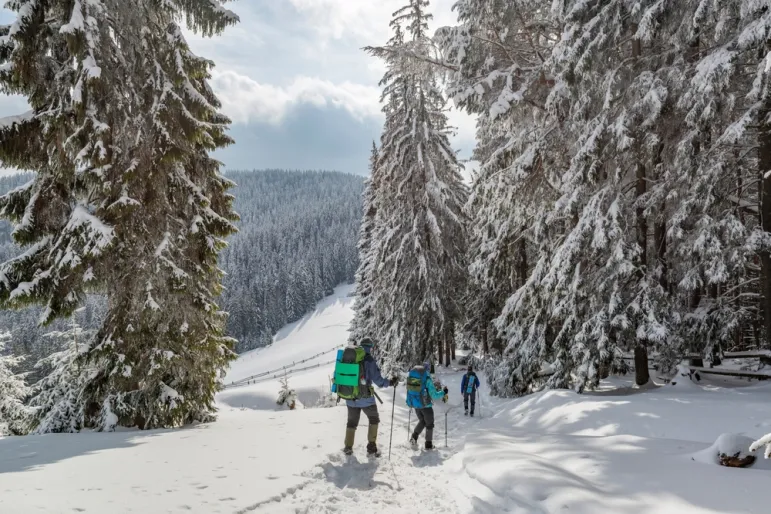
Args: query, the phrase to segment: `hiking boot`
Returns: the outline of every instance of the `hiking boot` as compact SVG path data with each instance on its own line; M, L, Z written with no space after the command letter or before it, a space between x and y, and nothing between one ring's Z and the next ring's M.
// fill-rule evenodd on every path
M349 456L353 454L353 450L352 447L346 446L345 448L344 446L343 453L348 456Z
M474 413L472 411L470 414L471 417L474 417Z
M434 448L432 441L426 441L425 444L425 449L428 450L433 450Z
M417 449L418 445L417 439L418 438L413 435L409 440L409 443L413 449Z
M469 412L467 409L466 409L464 413L465 416L468 416Z
M378 451L377 446L375 443L368 443L367 448L367 455L370 456L380 457L380 452Z

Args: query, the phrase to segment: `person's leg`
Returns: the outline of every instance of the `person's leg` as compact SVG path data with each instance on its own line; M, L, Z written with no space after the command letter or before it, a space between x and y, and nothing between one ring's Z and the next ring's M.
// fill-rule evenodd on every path
M426 429L426 448L432 448L433 446L432 442L433 438L434 422L434 413L433 408L426 408L428 409L423 409Z
M369 421L368 434L368 449L375 449L376 447L377 438L379 422L379 415L377 405L374 404L363 409L363 410Z
M466 415L468 412L469 407L468 406L469 394L464 392L463 396L464 400L464 408Z
M472 416L474 415L476 399L476 391L475 391L470 394L471 406L470 412Z
M435 421L434 416L434 411L432 407L430 408L424 409L424 415L426 430L426 441L432 441L433 437L434 421Z
M354 442L356 429L359 423L361 412L361 408L351 407L347 407L348 415L346 431L345 438L345 448L352 448Z
M415 428L413 432L413 439L417 440L419 436L422 432L426 425L424 410L426 409L414 409L416 413L418 419L418 423Z

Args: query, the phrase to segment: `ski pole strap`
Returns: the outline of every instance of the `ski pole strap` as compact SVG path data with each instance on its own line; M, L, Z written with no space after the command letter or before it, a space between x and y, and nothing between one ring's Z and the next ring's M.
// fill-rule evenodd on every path
M374 390L373 388L372 393L376 399L381 403L379 404L383 404L383 402L382 400Z

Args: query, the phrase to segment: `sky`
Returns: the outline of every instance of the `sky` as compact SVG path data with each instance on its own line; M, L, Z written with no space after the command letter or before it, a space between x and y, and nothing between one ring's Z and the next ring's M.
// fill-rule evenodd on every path
M218 36L206 39L188 31L187 38L194 52L215 62L211 84L223 103L223 110L233 121L230 133L237 143L214 154L229 169L323 169L366 175L372 140L378 141L383 120L378 83L385 69L381 63L361 50L363 46L384 44L390 36L388 25L392 13L404 4L406 0L239 0L226 5L240 16L241 22ZM450 111L450 122L458 131L452 141L462 160L470 157L474 142L474 121L463 112ZM432 0L431 9L435 17L431 28L452 24L455 19L451 7L455 0ZM24 98L0 95L0 117L17 114L27 110ZM4 10L0 14L0 22L8 23L14 19L14 13Z

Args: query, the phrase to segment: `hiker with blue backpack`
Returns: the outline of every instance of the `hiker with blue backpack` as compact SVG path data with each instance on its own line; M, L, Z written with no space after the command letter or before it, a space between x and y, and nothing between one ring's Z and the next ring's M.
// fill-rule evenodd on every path
M463 394L464 402L465 415L469 415L469 399L471 404L470 416L473 417L474 413L477 388L480 386L480 381L474 372L471 364L468 364L467 373L463 377L461 385L461 393Z
M417 439L425 428L426 432L425 439L425 450L434 450L433 442L434 414L432 400L441 399L445 404L448 399L448 390L446 386L441 390L437 390L430 374L430 365L427 361L421 366L415 366L410 370L407 380L407 405L415 410L419 422L412 434L410 441L413 448L417 447Z
M374 390L373 383L381 388L394 387L398 384L398 378L386 379L382 377L381 372L371 352L375 343L369 338L363 338L358 346L352 346L340 351L336 364L333 391L337 393L339 399L345 399L347 407L347 421L343 452L347 455L352 455L355 435L362 412L367 416L369 422L367 452L369 457L380 457L377 445L378 426L380 419L375 399L377 395Z

